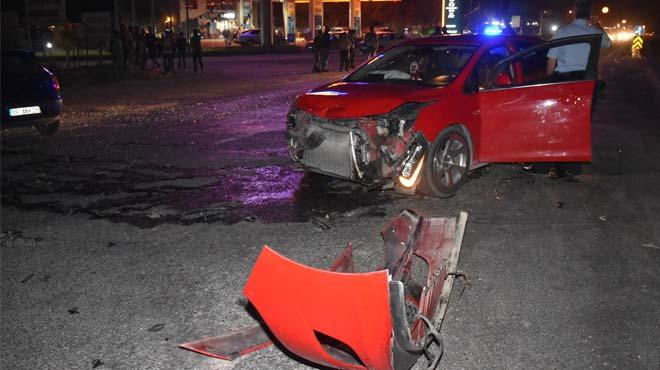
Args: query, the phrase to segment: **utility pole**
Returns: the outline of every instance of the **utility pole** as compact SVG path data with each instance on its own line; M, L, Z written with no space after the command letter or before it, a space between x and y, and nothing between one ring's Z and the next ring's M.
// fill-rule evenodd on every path
M131 20L132 26L135 26L136 24L136 17L135 4L135 0L131 0L131 15L132 19Z
M119 13L118 0L114 0L113 4L114 10L115 26L115 30L119 30L119 24L120 20Z
M27 35L28 49L32 50L33 46L32 44L31 33L31 21L30 17L29 10L28 0L25 0L24 4L25 6L25 18L27 31Z
M261 33L261 41L263 49L271 49L273 37L272 32L272 0L260 0L260 11Z
M151 0L151 14L150 12L151 18L151 26L152 32L156 33L155 24L155 15L154 0Z
M189 21L189 13L188 0L186 0L185 3L186 22L186 33L188 39L190 36Z

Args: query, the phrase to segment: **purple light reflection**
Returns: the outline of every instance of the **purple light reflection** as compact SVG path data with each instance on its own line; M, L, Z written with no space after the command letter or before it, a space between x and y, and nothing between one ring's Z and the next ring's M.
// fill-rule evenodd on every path
M244 187L240 193L233 195L236 197L231 200L240 201L246 205L256 205L267 204L275 202L280 202L284 200L289 201L293 199L294 194L298 189L304 175L304 172L294 172L290 170L275 166L257 168L255 171L256 176L251 181L244 183Z

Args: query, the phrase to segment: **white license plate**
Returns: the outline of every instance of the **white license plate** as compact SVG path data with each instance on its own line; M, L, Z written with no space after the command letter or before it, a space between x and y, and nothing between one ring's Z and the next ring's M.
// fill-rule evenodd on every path
M38 106L29 106L31 107L27 107L13 108L9 110L9 115L13 117L16 116L28 115L35 114L40 114L41 112L40 107Z

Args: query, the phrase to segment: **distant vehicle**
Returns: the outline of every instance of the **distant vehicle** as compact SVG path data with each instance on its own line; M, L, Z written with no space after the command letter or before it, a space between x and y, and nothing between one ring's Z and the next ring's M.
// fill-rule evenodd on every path
M348 27L332 27L330 31L330 34L334 36L338 36L342 34L350 32Z
M402 33L398 33L393 30L389 28L383 28L381 29L376 29L375 32L378 39L379 51L384 50L394 45L407 39L406 35ZM365 50L366 46L366 42L362 41L360 45L360 49ZM366 30L365 34L370 31Z
M381 30L375 32L379 40L379 49L382 50L386 49L406 39L407 39L403 33L397 33L389 29Z
M60 94L60 85L55 75L43 66L32 51L24 50L2 50L2 127L7 128L32 125L41 133L49 135L55 133L59 126L62 107L62 98Z
M251 29L243 31L239 34L236 42L243 46L247 46L256 45L261 43L260 29Z
M413 39L399 43L363 65L341 80L329 83L298 96L294 101L287 118L287 135L291 159L303 169L368 185L393 185L408 193L417 191L440 197L452 196L467 180L469 171L489 163L588 162L592 160L591 131L591 111L601 39L601 35L586 35L543 42L539 39L519 36L456 35ZM551 48L586 45L585 66L569 72L547 74L547 55Z

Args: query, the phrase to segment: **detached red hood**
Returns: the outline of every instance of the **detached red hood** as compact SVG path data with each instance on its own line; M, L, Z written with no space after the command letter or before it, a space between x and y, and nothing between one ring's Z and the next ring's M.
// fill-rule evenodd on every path
M297 101L297 108L321 117L331 119L350 118L382 114L386 113L407 102L423 102L431 100L438 96L438 88L402 84L347 82L336 82L312 90L300 96Z

